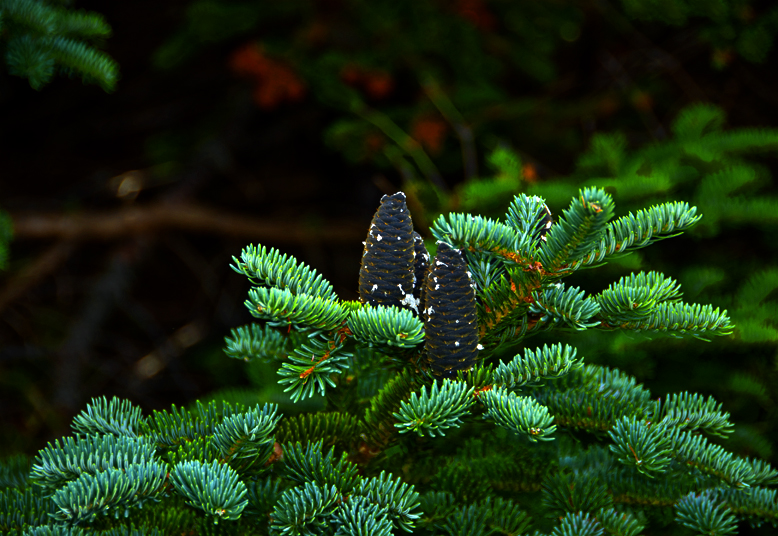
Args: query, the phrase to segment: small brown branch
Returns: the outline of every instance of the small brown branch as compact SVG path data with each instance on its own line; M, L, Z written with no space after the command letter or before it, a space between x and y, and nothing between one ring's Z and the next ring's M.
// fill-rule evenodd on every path
M132 206L108 212L85 212L73 214L30 212L12 214L15 239L112 240L125 237L153 233L165 229L175 229L250 238L278 243L295 243L315 241L334 243L350 243L364 238L364 231L359 225L346 221L335 222L320 226L306 225L295 220L283 221L247 217L190 203L160 204L144 206Z

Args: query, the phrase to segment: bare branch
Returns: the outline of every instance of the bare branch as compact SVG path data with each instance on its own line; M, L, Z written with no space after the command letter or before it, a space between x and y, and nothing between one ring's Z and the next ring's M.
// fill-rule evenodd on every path
M85 212L73 214L30 212L12 214L15 239L113 240L124 237L153 233L165 229L176 229L188 231L248 238L276 243L297 243L314 241L333 243L351 243L362 238L364 233L358 224L342 220L317 226L304 224L297 220L281 221L248 217L189 203L157 204L145 206L132 206L108 212Z

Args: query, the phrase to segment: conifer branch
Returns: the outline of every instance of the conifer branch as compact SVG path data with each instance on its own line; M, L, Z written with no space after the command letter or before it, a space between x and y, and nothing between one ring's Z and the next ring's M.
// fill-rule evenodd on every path
M432 437L439 435L445 435L445 430L460 425L464 416L468 414L470 409L474 405L473 388L468 389L464 383L444 380L442 383L434 382L428 394L426 386L422 386L420 394L412 393L409 400L401 402L399 411L393 414L398 422L394 426L400 429L400 433L415 432L421 436L428 434Z
M485 416L492 419L500 426L523 435L531 441L549 441L555 439L551 435L556 429L553 416L549 415L548 408L538 403L532 396L519 396L501 387L497 387L480 394L479 399L487 409Z
M722 437L726 437L734 430L734 425L729 422L729 413L722 411L722 405L718 403L711 397L704 399L700 394L684 392L682 393L669 395L659 413L661 419L660 423L680 429L692 432L698 430Z
M335 333L333 338L328 338L320 333L314 333L309 340L310 344L303 344L292 353L282 365L278 372L281 377L280 384L288 384L284 391L291 392L291 396L294 401L313 396L314 392L325 393L327 385L335 387L335 383L331 376L343 372L348 366L348 359L352 354L344 351L344 339Z
M509 363L501 362L494 371L491 378L494 383L509 389L538 385L549 379L556 379L583 366L582 359L576 357L577 350L567 345L556 344L551 346L545 345L537 350L525 349L523 356L516 355Z
M431 232L436 239L450 244L459 249L465 249L478 253L490 253L504 258L507 262L520 263L527 260L518 258L519 235L510 227L490 219L468 214L456 214L452 213L446 218L443 214L434 222Z
M246 304L253 316L263 320L271 320L270 325L276 327L291 325L295 327L311 327L316 329L331 330L339 327L348 315L348 311L343 308L337 301L305 294L294 294L288 289L258 287L251 290Z
M372 397L370 405L365 412L363 429L362 433L369 444L382 447L386 444L396 431L397 418L394 414L399 410L403 401L408 399L419 384L419 379L406 369L384 385L376 396Z
M584 297L585 292L576 287L565 288L562 283L558 283L542 292L533 293L533 301L528 311L541 315L538 322L562 324L573 329L582 330L597 326L601 321L593 319L600 312L600 305L591 297Z
M546 235L546 240L539 252L539 259L546 271L554 273L561 270L564 266L573 264L591 251L593 245L599 241L613 215L614 209L613 199L604 190L593 188L587 188L580 191L579 197L572 202L569 208L564 211L562 216Z
M377 477L360 481L353 491L354 495L365 497L370 502L385 510L388 518L394 528L398 528L406 532L412 532L416 521L421 517L421 513L416 510L419 506L419 495L413 487L402 482L400 478L392 479L391 475L382 471Z
M737 520L731 511L725 506L713 502L710 493L704 492L700 494L691 493L682 498L677 504L676 508L678 521L684 525L703 534L718 534L725 535L737 533Z
M615 326L609 326L602 324L602 328L615 327L626 330L654 332L663 332L673 336L677 336L688 333L697 338L705 340L707 335L727 335L732 333L734 327L726 312L715 309L710 305L690 304L677 302L671 303L665 302L659 304L649 315L642 319L623 322Z
M177 463L170 475L170 481L176 491L185 497L189 505L203 511L214 518L214 524L222 520L234 520L239 518L248 501L245 497L247 492L245 484L239 480L238 474L227 465L214 461L210 465L197 461Z
M253 284L287 289L294 295L304 294L312 296L316 296L335 301L337 297L330 283L314 270L292 257L285 254L281 254L278 250L261 245L250 245L241 252L240 260L233 258L235 264L231 266L233 270L246 276Z
M366 343L370 346L376 345L383 346L392 346L402 348L412 348L424 341L424 325L409 309L400 309L394 306L390 307L379 306L375 307L366 306L351 313L347 322L347 326L355 338Z
M296 346L302 345L302 338L295 333L285 336L276 329L268 325L251 324L231 330L231 336L225 338L225 354L233 358L248 361L258 359L267 362L280 361L286 358Z
M84 473L74 480L69 482L55 492L51 500L58 509L51 515L54 520L68 524L77 524L90 522L100 515L104 515L112 510L127 510L134 507L140 508L148 500L156 501L160 499L167 476L165 466L155 461L147 462L145 460L128 466L124 469L109 468L94 475Z

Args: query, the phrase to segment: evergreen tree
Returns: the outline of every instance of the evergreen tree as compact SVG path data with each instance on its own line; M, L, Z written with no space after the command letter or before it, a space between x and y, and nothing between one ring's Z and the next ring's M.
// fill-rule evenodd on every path
M726 312L708 305L684 303L678 282L656 271L632 273L593 295L564 282L567 277L691 229L702 217L686 202L666 202L614 219L614 199L601 188L583 188L556 220L540 196L516 195L502 221L466 214L441 215L430 229L436 243L426 243L415 233L404 193L385 196L368 230L359 278L360 301L342 302L322 275L292 257L263 246L247 246L232 267L252 281L246 305L259 322L236 329L226 341L229 357L278 363L279 381L296 401L319 393L327 397L326 411L284 418L273 404L249 406L224 402L198 403L192 412L175 407L146 416L128 401L96 399L73 421L73 436L49 444L32 460L7 460L0 475L0 531L28 534L92 533L129 534L390 534L399 530L421 534L641 534L648 526L686 526L702 534L732 534L742 519L755 525L776 520L775 488L778 473L764 461L732 454L715 442L733 432L728 412L714 399L685 391L658 399L626 373L586 362L571 345L556 343L532 350L523 339L549 330L656 333L707 338L730 334L733 327ZM511 359L499 360L499 350L526 346Z

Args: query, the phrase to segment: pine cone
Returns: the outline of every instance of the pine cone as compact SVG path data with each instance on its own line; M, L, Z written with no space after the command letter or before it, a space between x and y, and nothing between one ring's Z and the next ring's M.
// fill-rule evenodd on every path
M474 285L465 260L460 252L445 242L439 241L437 254L427 275L425 294L425 307L422 315L425 325L427 359L434 375L438 377L451 377L459 370L464 370L473 366L480 348L479 341Z
M366 240L359 277L359 293L362 301L371 305L395 306L408 308L418 313L418 300L414 296L414 244L412 220L405 201L405 193L399 192L390 196L383 196L381 204L372 220Z

